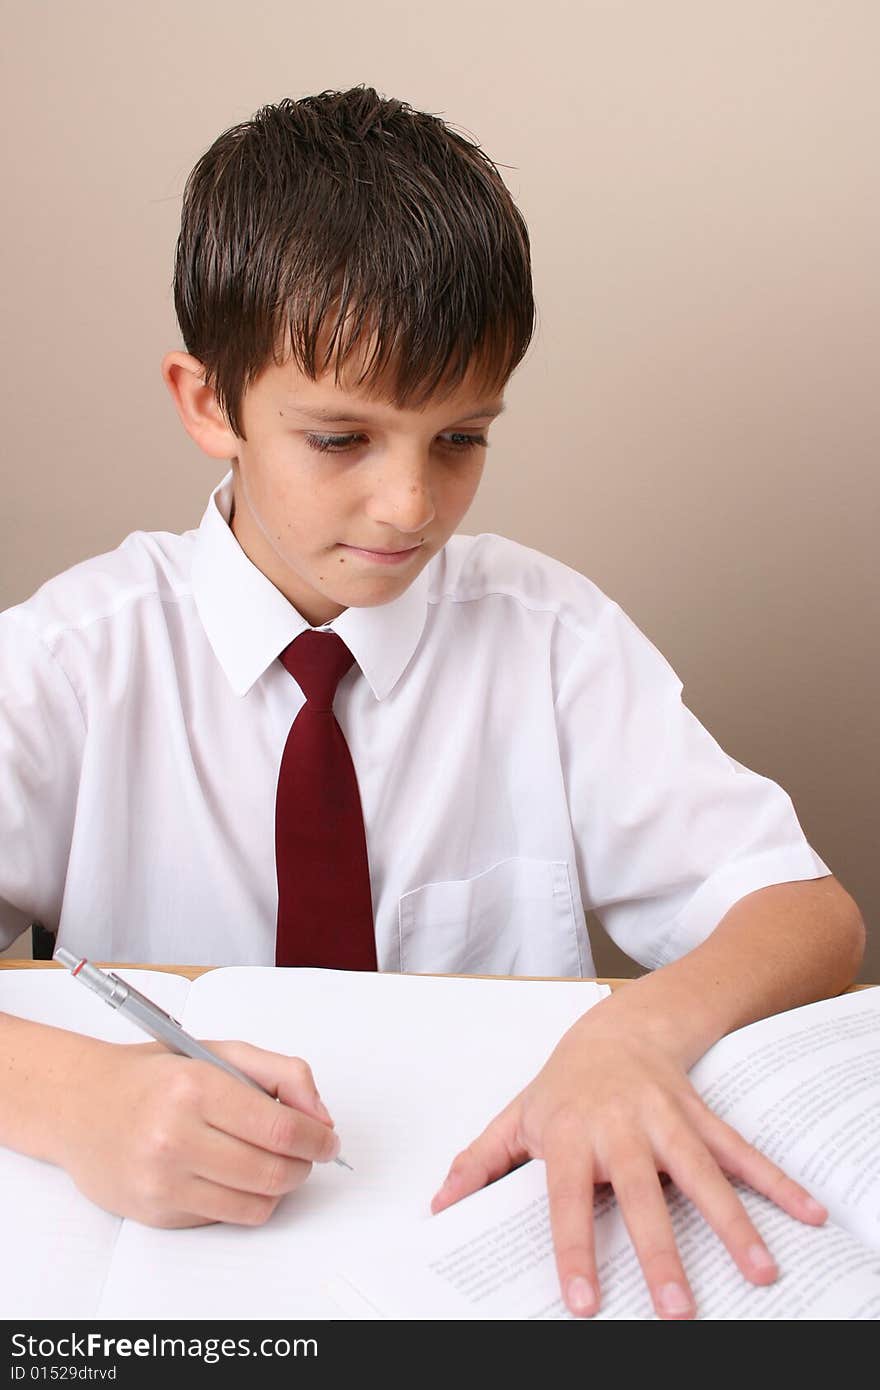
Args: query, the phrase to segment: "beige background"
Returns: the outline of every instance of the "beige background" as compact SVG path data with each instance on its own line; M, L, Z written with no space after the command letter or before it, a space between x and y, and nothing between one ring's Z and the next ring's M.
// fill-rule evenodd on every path
M501 169L531 228L540 326L533 348L508 389L509 412L496 427L486 481L463 530L498 530L586 572L621 603L679 671L688 703L732 755L787 786L810 840L861 904L873 938L862 979L880 980L878 651L879 199L878 184L880 6L873 0L542 0L454 0L426 7L403 0L334 0L334 4L64 0L2 4L4 384L0 607L21 600L54 571L116 544L133 528L182 530L197 524L219 469L184 436L158 373L162 352L180 345L169 289L182 186L189 168L220 131L272 100L363 82L443 116L478 139ZM623 974L631 968L599 941L600 969Z

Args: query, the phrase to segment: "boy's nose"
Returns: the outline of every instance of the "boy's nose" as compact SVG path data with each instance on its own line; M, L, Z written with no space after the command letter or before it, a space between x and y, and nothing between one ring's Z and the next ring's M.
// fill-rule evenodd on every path
M368 508L371 518L393 527L402 533L419 531L429 524L435 516L435 509L426 466L417 462L387 460L378 472Z

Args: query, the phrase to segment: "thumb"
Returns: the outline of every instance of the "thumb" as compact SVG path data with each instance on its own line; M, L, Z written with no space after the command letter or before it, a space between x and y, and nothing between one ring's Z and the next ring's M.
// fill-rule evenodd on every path
M266 1091L284 1104L303 1112L332 1127L334 1123L319 1094L311 1068L303 1059L272 1052L244 1042L212 1042L205 1044L254 1080Z
M456 1155L441 1186L431 1200L431 1212L436 1214L517 1167L530 1156L519 1138L519 1100L517 1099L499 1113L476 1139Z

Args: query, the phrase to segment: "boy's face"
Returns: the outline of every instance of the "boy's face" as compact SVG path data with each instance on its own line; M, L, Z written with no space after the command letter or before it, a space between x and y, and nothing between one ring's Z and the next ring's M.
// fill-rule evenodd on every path
M344 382L335 386L332 371L314 383L290 362L267 368L246 392L241 412L246 442L232 435L234 483L233 532L247 555L314 627L329 621L349 607L385 604L402 594L453 533L472 503L484 468L486 431L504 405L500 397L481 395L467 379L445 402L430 401L422 410L400 410Z

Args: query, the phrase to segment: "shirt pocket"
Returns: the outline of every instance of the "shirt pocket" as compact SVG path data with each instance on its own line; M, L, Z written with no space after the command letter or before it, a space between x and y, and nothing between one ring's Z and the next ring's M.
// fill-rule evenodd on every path
M572 976L581 978L586 941L585 925L578 921L566 862L516 857L501 862L473 878L430 883L410 891L399 899L400 969L406 973Z

